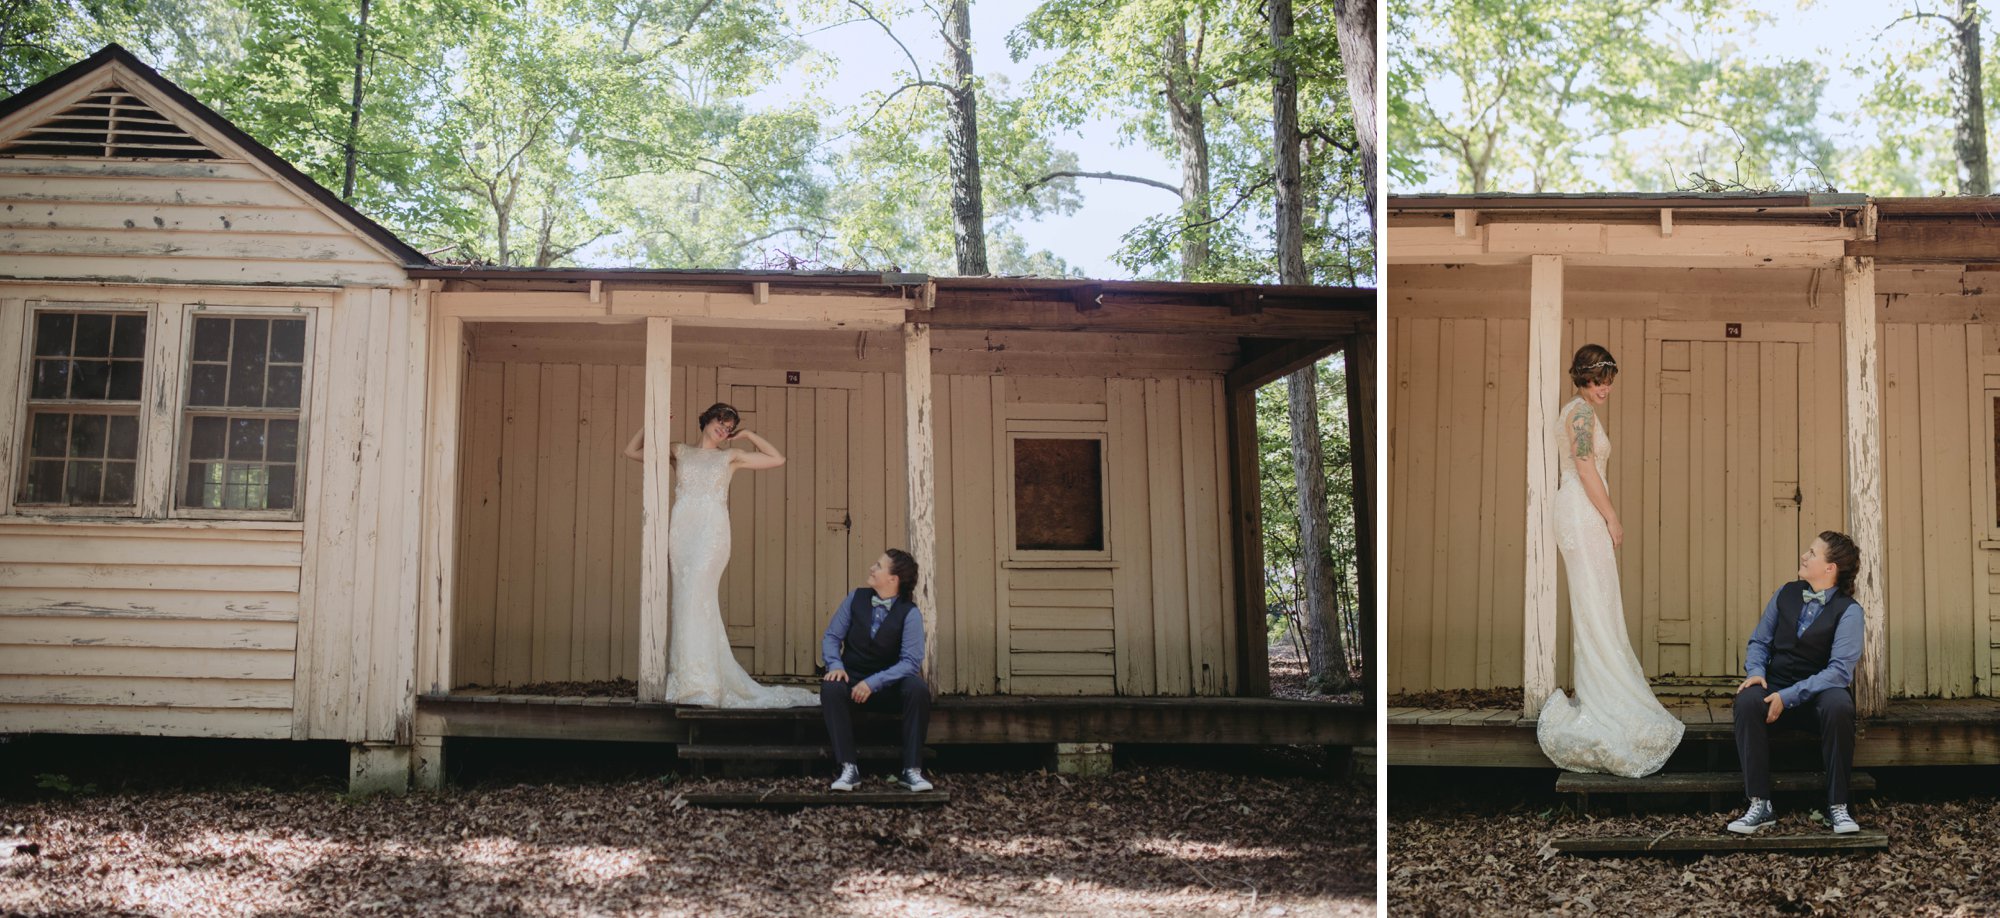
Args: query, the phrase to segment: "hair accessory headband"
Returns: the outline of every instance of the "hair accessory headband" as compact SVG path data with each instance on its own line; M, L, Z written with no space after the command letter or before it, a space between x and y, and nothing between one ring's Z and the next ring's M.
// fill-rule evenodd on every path
M1586 370L1590 370L1608 367L1616 369L1617 365L1614 361L1603 361L1589 365L1575 368L1580 371Z

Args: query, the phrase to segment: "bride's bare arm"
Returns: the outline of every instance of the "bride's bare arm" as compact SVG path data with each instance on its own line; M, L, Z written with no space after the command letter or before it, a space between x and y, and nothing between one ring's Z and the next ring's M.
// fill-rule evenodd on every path
M730 440L746 439L756 448L757 452L732 451L731 460L736 467L757 470L776 468L785 464L786 459L777 449L759 435L747 430L739 430Z
M1594 416L1589 410L1578 410L1572 414L1569 425L1570 447L1575 462L1578 478L1590 502L1604 520L1615 548L1622 545L1623 528L1609 497L1608 490L1596 465L1594 453Z
M623 456L636 461L643 461L644 455L644 442L645 432L642 427L631 439L623 450Z

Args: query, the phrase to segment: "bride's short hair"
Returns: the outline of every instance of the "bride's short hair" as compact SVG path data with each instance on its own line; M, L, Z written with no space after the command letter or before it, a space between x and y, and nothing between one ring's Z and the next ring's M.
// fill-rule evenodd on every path
M708 408L698 418L698 430L705 430L710 423L718 419L726 421L732 424L740 424L740 416L736 408L726 403L718 402Z
M1586 344L1576 351L1569 371L1573 384L1578 387L1601 384L1612 380L1617 374L1618 368L1614 358L1606 348L1596 344Z

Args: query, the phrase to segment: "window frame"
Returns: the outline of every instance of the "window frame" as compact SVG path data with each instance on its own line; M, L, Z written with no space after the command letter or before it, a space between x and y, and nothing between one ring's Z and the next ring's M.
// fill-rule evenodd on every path
M2000 426L1996 426L1996 414L2000 414L2000 375L1988 374L1984 378L1982 408L1983 448L1979 451L1984 454L1985 464L1983 479L1984 498L1981 511L1985 519L1983 539L1988 543L2000 543L2000 438ZM1983 547L2000 547L2000 544L1990 544Z
M298 306L218 305L192 303L183 305L178 331L174 409L169 445L171 466L165 498L166 518L184 520L221 520L297 522L303 521L307 485L318 324L318 309ZM299 319L305 322L299 406L296 410L298 433L292 509L276 510L222 509L183 507L191 441L189 420L194 414L252 416L274 419L294 417L287 409L233 409L222 406L189 406L192 383L193 334L198 318L247 319Z
M1048 565L1066 567L1108 565L1115 561L1115 536L1111 511L1112 470L1111 439L1105 422L1088 422L1018 419L1005 424L1005 444L1001 477L1004 483L1003 511L1005 519L1002 563L1020 566ZM1018 548L1016 445L1022 439L1044 440L1049 439L1095 440L1098 444L1100 499L1099 509L1104 547L1099 550L1039 550Z
M113 519L139 519L147 517L146 481L151 459L147 434L153 418L153 393L158 382L157 371L148 374L143 368L159 359L160 309L158 302L53 299L45 297L31 297L18 301L22 306L17 326L21 337L14 409L19 424L13 439L15 451L5 481L4 507L9 514L16 516ZM93 406L120 409L103 413L116 414L130 406L138 425L138 443L134 466L133 503L129 506L76 506L64 504L26 503L20 500L31 458L32 418L37 407L76 410ZM32 382L36 358L34 350L38 318L43 312L139 315L146 319L146 345L142 363L141 397L135 403L69 399L41 400L32 398Z

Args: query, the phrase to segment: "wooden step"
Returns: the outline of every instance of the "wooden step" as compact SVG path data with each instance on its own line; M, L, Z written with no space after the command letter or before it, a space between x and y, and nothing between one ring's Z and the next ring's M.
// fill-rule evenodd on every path
M1829 832L1800 835L1759 834L1746 836L1729 833L1709 835L1611 836L1556 838L1550 844L1557 852L1579 855L1636 855L1729 853L1744 852L1801 852L1835 850L1881 850L1889 848L1887 834L1881 831L1863 831L1840 836Z
M721 708L685 706L674 708L675 719L683 720L746 722L761 722L801 720L820 720L824 717L819 706L762 709Z
M683 744L676 747L678 756L684 759L728 760L823 760L831 757L831 747L823 745L750 745L720 744ZM865 760L900 759L903 749L899 746L857 746L858 757ZM936 751L928 746L921 751L925 759L935 758Z
M691 805L710 807L793 807L816 806L940 806L950 803L950 792L942 790L915 792L899 789L884 790L858 790L847 792L822 791L814 792L695 792L680 795Z
M1743 786L1741 772L1685 772L1659 773L1641 778L1628 778L1615 775L1564 772L1556 781L1555 789L1562 793L1589 794L1648 794L1740 792ZM1773 792L1824 790L1825 786L1824 772L1779 772L1772 775ZM1848 782L1851 790L1871 791L1875 789L1875 779L1866 771L1852 771Z

